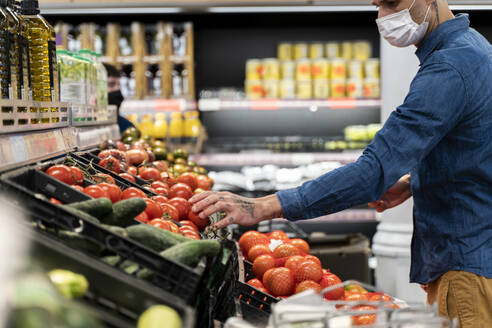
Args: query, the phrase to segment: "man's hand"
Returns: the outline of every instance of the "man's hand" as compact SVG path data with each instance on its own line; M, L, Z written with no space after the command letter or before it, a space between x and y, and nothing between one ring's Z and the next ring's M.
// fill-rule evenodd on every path
M218 212L226 212L226 217L215 224L218 228L222 228L234 223L239 225L248 226L256 224L261 221L275 218L282 217L282 211L280 203L276 195L272 195L257 199L243 197L227 192L205 192L194 196L189 200L192 205L192 210L205 220L211 215Z
M406 175L399 179L397 183L387 190L381 199L377 201L368 203L370 208L376 208L377 212L381 212L399 205L405 201L412 196L411 191L410 179L410 175Z

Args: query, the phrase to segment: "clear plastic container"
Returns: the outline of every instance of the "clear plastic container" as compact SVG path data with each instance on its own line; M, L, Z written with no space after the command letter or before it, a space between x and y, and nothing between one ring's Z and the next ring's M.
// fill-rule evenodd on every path
M108 87L107 82L108 78L106 69L105 68L100 59L102 54L96 53L96 59L97 79L97 104L101 106L107 106L108 104Z
M87 104L86 83L87 78L85 61L81 58L77 56L74 56L69 52L65 50L57 50L57 57L60 85L60 100L63 102L67 102L75 104Z
M87 85L88 89L89 104L93 105L97 105L98 93L97 95L98 79L96 61L96 56L91 50L87 49L81 49L78 53L79 56L85 58L89 62L88 69L88 83Z

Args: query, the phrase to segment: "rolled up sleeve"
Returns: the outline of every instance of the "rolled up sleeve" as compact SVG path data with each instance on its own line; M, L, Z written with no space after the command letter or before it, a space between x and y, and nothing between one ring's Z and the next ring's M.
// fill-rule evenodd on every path
M373 141L364 151L357 161L323 175L296 188L277 192L285 217L291 220L309 219L337 212L350 207L379 199L385 191L397 182L399 178L409 172L418 165L450 130L455 126L465 111L467 100L467 92L463 78L455 68L448 64L431 64L421 69L412 82L409 93L403 104L393 111L381 130L377 133Z

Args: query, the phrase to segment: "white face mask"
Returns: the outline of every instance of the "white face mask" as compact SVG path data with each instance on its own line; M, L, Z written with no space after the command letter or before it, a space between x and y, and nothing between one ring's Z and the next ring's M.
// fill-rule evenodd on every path
M429 24L426 20L430 9L430 4L427 10L424 20L419 26L412 18L409 10L413 7L415 0L414 1L411 6L407 9L401 11L381 18L376 20L380 34L392 45L398 47L406 47L419 42L423 39L428 29Z

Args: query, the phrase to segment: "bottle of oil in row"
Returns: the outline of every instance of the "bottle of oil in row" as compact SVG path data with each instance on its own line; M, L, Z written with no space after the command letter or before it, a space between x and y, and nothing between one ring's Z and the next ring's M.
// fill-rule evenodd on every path
M10 74L9 69L10 65L8 50L8 19L6 13L0 9L0 99L9 99L10 81Z
M50 45L52 38L52 33L53 29L50 25L39 13L39 6L37 0L23 0L21 6L21 12L27 26L27 36L29 44L29 55L31 74L30 78L33 97L33 101L52 101L52 83L54 88L54 82L52 78L54 65L50 63ZM41 112L47 112L49 108L40 108Z
M9 6L14 12L20 23L20 30L18 42L19 42L19 70L22 77L21 84L22 100L32 100L31 84L30 79L29 45L27 36L28 34L28 27L26 21L21 14L21 3L13 0L8 0Z
M16 50L16 41L18 33L19 27L19 23L15 16L7 9L7 0L0 0L0 10L6 18L6 25L7 29L6 36L6 42L7 64L6 68L8 76L7 81L9 85L8 98L13 99L18 99L18 84L17 80L18 74L18 54Z
M21 24L19 19L17 15L12 7L12 0L0 0L0 5L2 8L11 19L9 20L13 22L10 35L10 47L9 51L10 55L10 70L11 68L12 82L15 75L15 85L12 89L13 92L12 97L15 99L22 99L23 84L22 82L23 80L21 66L20 46L21 28Z

